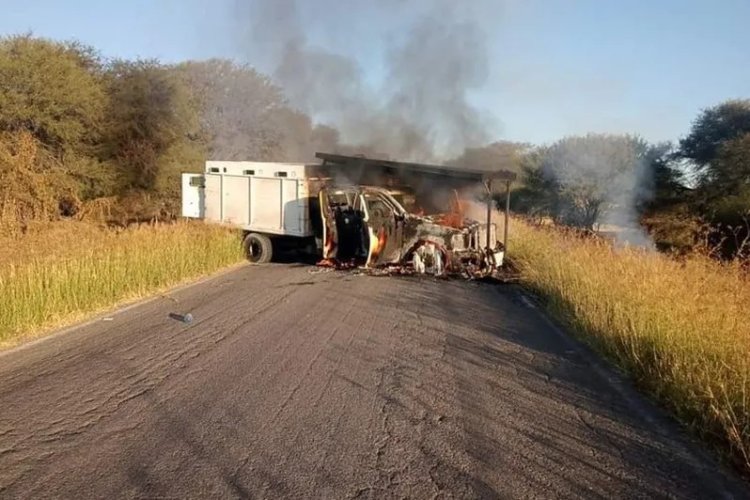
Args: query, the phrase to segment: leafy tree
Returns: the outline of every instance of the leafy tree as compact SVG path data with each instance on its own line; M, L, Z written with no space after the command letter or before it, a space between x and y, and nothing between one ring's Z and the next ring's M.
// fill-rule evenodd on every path
M750 188L750 131L726 141L718 148L716 157L711 163L711 176L707 183L707 187L716 193L721 195L736 194Z
M538 147L529 150L521 158L519 163L520 169L520 185L513 191L511 204L515 211L523 213L540 221L546 218L556 219L558 213L559 197L559 187L554 177L546 175L542 168L542 163L545 158L547 147ZM496 196L496 202L499 207L503 206L505 200L500 196Z
M116 61L111 64L108 74L110 100L108 115L108 143L110 155L120 164L123 175L122 187L149 190L155 190L163 185L162 179L175 164L170 161L169 154L181 149L180 157L200 158L199 119L189 91L174 69L151 60Z
M107 100L105 91L97 71L101 65L94 50L76 43L60 43L24 35L0 39L0 130L13 132L27 130L43 143L57 151L67 151L93 144L99 136Z
M31 220L49 220L60 216L60 203L62 199L71 199L75 197L76 186L59 161L28 131L0 133L0 209L0 227L5 231L11 232L24 227Z
M659 250L675 253L684 253L692 251L704 235L703 223L692 210L694 194L692 189L688 188L680 159L673 144L667 142L648 146L644 160L645 166L650 173L647 179L650 183L649 195L639 201L638 209L640 222L647 230Z
M0 39L0 146L3 150L2 173L4 195L17 201L16 214L18 220L74 214L82 199L104 194L107 174L96 155L101 142L104 113L107 101L100 58L94 49L76 42L62 43L23 35Z
M743 191L750 185L750 99L728 101L703 111L695 121L688 136L680 141L679 156L691 162L695 167L699 175L699 188L705 203L704 211L710 211L714 200L730 195L734 196Z
M678 155L693 165L699 175L693 212L711 225L710 243L720 250L723 256L730 257L744 251L743 246L750 228L750 99L727 101L703 111L694 122L689 135L681 140Z
M282 134L274 118L275 114L284 108L284 99L280 89L273 84L268 77L262 75L249 66L236 64L219 58L206 61L191 61L179 65L178 69L192 93L196 107L200 112L201 133L207 144L210 158L220 160L269 160L278 155Z
M643 194L638 201L641 209L656 209L676 203L684 202L691 191L686 185L686 177L673 144L669 142L647 145L643 157L643 163L647 174L644 178L644 189Z
M690 160L709 178L713 176L711 168L715 160L719 156L720 150L725 143L750 132L750 99L743 100L730 100L703 111L694 122L689 135L680 141L680 155L684 158Z
M635 205L647 194L643 188L644 162L647 146L641 139L630 136L590 134L585 136L569 137L561 140L544 150L537 168L526 169L525 180L527 187L535 193L536 200L543 201L543 207L560 223L592 230L605 211L625 217L630 220L617 221L624 223L633 223Z
M259 73L252 67L221 59L214 59L206 61L192 61L181 64L178 68L191 91L201 118L201 134L207 145L209 157L214 159L235 160L304 161L313 159L315 150L335 150L338 146L338 132L330 127L314 125L309 116L289 107L281 90L266 76Z

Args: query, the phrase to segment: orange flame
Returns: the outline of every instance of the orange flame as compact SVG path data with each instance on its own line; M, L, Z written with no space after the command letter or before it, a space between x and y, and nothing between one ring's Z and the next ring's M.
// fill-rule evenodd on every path
M372 254L373 260L380 256L385 248L387 241L387 236L386 232L385 227L381 227L378 232L378 239L377 246Z
M439 224L460 229L464 226L465 217L464 214L465 210L464 203L460 198L457 190L454 190L455 197L451 200L450 212L437 217L436 220Z

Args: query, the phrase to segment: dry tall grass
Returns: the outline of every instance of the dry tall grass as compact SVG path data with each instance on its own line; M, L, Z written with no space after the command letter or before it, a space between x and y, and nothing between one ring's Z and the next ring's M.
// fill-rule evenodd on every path
M544 296L551 311L584 339L626 371L639 385L669 407L680 420L737 464L744 473L750 473L750 302L750 279L738 263L722 264L698 255L677 262L663 255L630 249L614 249L608 244L514 222L510 251L520 268L525 284Z
M214 271L243 259L238 235L230 230L194 222L177 224L145 225L117 231L103 229L79 223L53 224L44 230L18 238L0 239L4 251L0 257L0 344L15 340L19 336L47 327L63 324L124 300L138 298L170 285Z

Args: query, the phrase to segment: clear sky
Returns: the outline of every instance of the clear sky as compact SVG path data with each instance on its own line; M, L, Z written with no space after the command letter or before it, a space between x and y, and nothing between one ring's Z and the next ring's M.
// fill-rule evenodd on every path
M483 87L470 95L473 103L497 117L496 138L540 143L553 141L565 135L593 132L635 132L652 141L675 140L686 133L699 110L730 98L750 98L750 0L464 0L488 36L489 75ZM237 18L241 0L0 0L0 34L28 33L59 39L77 39L98 48L105 56L158 58L170 62L191 58L228 57L245 60L267 70L257 53L238 41L237 25L252 25L252 19ZM427 0L383 0L377 3L360 0L301 0L308 39L317 46L355 58L370 81L383 78L383 54L392 38Z

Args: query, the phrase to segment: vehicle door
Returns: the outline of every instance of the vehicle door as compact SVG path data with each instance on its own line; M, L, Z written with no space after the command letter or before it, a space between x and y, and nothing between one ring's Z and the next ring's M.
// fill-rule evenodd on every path
M372 267L392 263L400 263L403 251L403 226L404 220L402 215L397 213L389 200L382 193L365 191L360 195L365 214L365 220L368 229L370 242L367 266Z
M330 197L327 188L322 188L319 193L319 203L322 221L323 221L323 259L335 259L337 254L338 237L334 209L331 203Z

